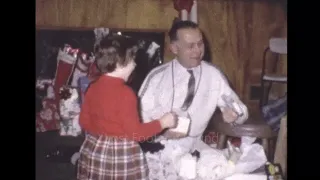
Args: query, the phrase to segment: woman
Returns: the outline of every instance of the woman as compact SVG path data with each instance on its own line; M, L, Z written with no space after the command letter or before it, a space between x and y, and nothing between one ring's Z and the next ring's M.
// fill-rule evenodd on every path
M148 171L146 161L138 142L143 141L159 133L166 128L172 128L176 126L177 119L175 114L171 113L166 114L158 120L143 124L140 122L137 105L137 99L132 89L125 84L135 67L135 55L137 51L137 47L131 39L121 36L108 36L101 42L100 51L95 55L97 66L102 75L90 85L85 95L84 101L82 105L79 122L81 126L87 133L86 138L80 150L80 158L78 164L78 170L77 179L82 180L108 180L115 179L120 180L124 179L135 180L143 180L148 179Z

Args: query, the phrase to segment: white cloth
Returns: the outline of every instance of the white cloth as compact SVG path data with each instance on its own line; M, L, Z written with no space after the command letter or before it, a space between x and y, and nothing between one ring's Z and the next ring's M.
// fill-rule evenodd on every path
M247 107L243 104L235 93L230 87L222 72L213 65L204 61L202 61L200 65L192 69L196 80L195 95L192 103L187 112L191 119L190 131L187 137L175 140L161 140L165 147L163 150L154 155L147 154L147 162L152 164L152 157L157 157L161 156L160 160L162 165L159 164L159 167L149 167L152 172L159 172L161 168L166 164L167 170L171 169L173 165L164 160L170 158L165 156L169 156L173 157L172 152L168 154L164 153L170 150L173 143L176 148L183 149L183 153L191 152L195 149L199 151L205 146L201 140L201 136L206 128L217 106L221 108L226 106L220 96L225 95L232 97L240 106L244 114L236 120L236 123L243 124L248 117ZM148 74L141 87L138 94L140 99L141 107L141 113L143 122L149 122L160 117L165 113L175 109L180 109L185 99L187 92L189 79L190 75L184 67L175 59L171 62L168 62L155 68ZM172 173L160 173L166 179L173 177ZM150 173L150 179L156 178L151 174L158 174L158 179L162 179L158 173ZM164 139L161 136L157 140Z

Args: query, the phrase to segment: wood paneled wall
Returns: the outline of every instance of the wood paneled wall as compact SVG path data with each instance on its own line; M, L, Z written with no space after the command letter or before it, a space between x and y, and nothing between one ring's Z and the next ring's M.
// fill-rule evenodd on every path
M171 0L36 0L36 24L39 25L60 26L79 27L98 27L103 26L117 28L150 29L166 29L170 28L172 19L177 13L173 8Z
M241 1L243 0L231 1L214 0L212 1L198 1L199 15L199 24L205 33L211 48L212 61L225 72L236 91L247 104L257 107L258 101L250 101L250 85L259 85L260 81L260 76L262 64L262 57L264 49L268 46L269 38L274 37L286 37L286 15L281 4L273 1Z
M247 1L243 0L198 0L199 25L203 30L208 40L211 50L212 61L224 71L230 80L240 97L247 103L249 99L249 88L251 84L259 83L259 77L263 51L267 46L269 37L281 37L286 35L286 15L280 3L266 0ZM173 18L179 14L174 10L172 0L36 0L36 26L43 26L80 27L105 27L118 28L141 29L152 29L160 31L166 31L170 28ZM173 57L166 46L165 57L165 61L169 61Z

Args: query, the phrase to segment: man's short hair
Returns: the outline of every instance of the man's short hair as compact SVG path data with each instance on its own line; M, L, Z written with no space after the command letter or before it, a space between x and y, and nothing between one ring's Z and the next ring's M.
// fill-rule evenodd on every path
M171 42L174 41L176 41L178 39L177 35L177 31L180 29L185 29L190 28L195 29L199 28L198 24L195 23L191 21L187 20L185 21L180 21L174 22L169 32L169 37Z

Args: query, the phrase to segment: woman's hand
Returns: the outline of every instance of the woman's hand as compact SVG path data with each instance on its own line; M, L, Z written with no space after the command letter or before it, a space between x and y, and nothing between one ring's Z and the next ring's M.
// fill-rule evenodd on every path
M172 112L171 112L164 114L160 119L160 121L159 119L162 129L171 128L173 128L177 126L177 122L178 118L176 114Z

